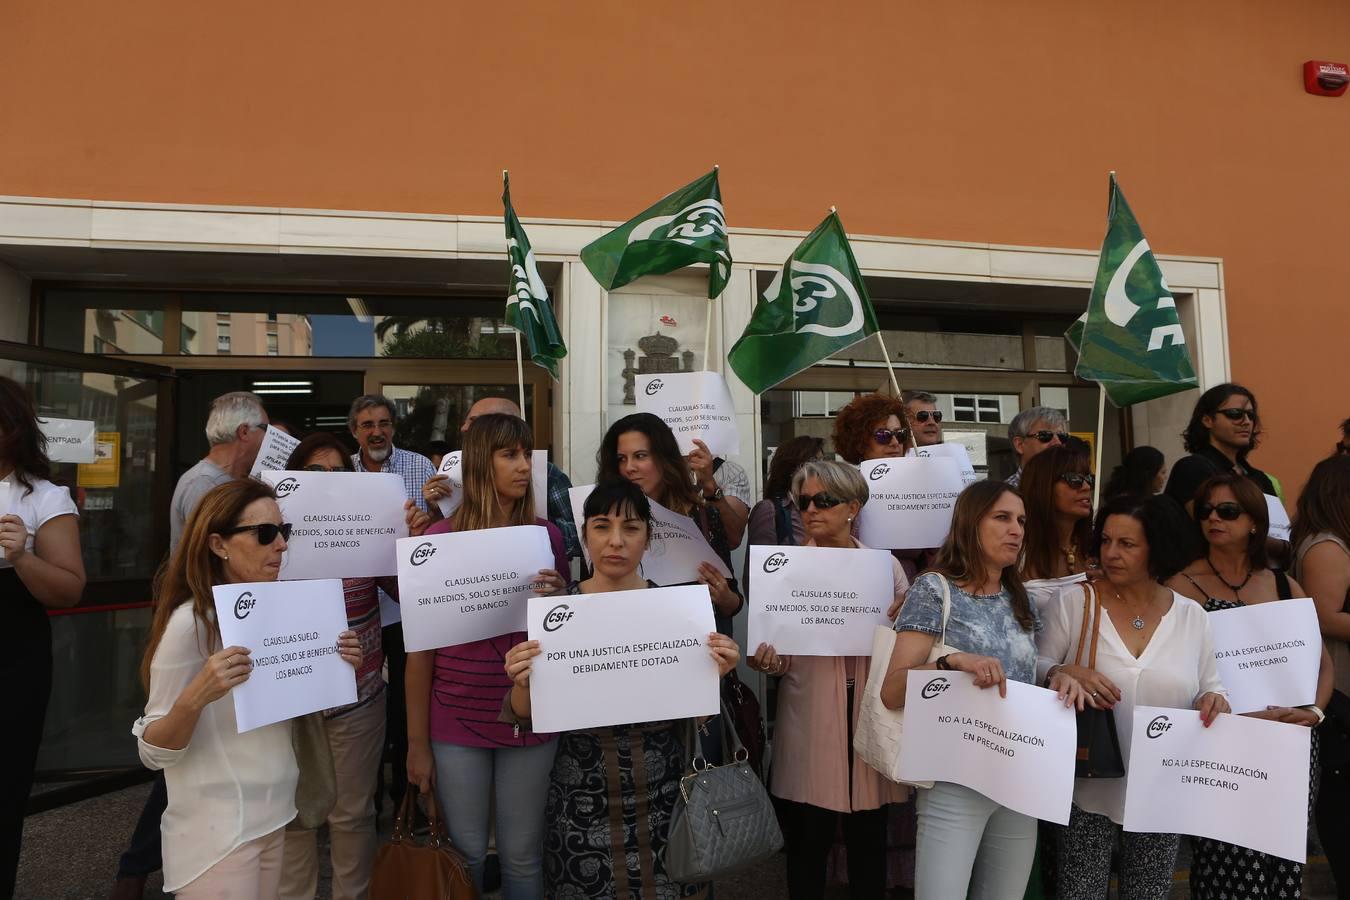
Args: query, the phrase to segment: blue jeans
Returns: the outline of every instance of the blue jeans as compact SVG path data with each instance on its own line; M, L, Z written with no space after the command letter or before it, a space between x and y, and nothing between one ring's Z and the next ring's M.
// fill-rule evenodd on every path
M436 770L436 794L452 843L465 858L476 889L482 894L484 865L490 833L490 813L495 799L495 839L501 868L503 900L542 900L544 894L542 863L544 812L556 744L553 740L538 746L495 748L471 747L433 741L432 747Z
M915 900L949 900L968 897L972 900L1022 900L1034 858L1037 835L1037 820L1005 808L968 787L939 781L932 789L920 789L917 793L918 822L916 856Z

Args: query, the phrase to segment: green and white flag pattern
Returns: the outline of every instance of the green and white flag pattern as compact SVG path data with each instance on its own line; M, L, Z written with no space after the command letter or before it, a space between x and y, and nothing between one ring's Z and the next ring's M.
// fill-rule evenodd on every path
M665 197L623 225L604 235L582 249L581 260L604 289L613 290L644 276L668 273L692 264L707 263L710 267L708 298L715 298L721 294L729 279L732 262L717 172L715 167L710 173Z
M757 303L745 332L731 349L727 358L736 375L756 393L763 393L793 375L879 331L873 307L837 213L833 212L799 245Z
M559 378L558 361L567 355L567 348L561 337L545 284L540 276L529 240L512 207L509 190L509 178L504 174L503 202L508 256L512 273L505 315L506 324L521 333L534 363L547 370L555 381Z
M1065 337L1078 349L1079 359L1074 373L1084 379L1098 382L1118 408L1194 388L1198 382L1191 362L1173 296L1144 236L1112 173L1108 214L1108 228L1101 250L1098 269L1085 317L1071 327Z

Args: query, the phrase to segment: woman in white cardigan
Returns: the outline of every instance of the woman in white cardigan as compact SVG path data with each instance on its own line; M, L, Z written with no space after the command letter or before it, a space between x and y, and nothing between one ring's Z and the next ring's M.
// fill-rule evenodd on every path
M1121 497L1106 503L1098 519L1093 541L1105 577L1092 583L1102 602L1095 670L1075 664L1084 610L1083 586L1068 586L1041 613L1043 628L1038 637L1038 675L1043 679L1062 671L1086 687L1096 707L1112 709L1123 755L1128 763L1134 709L1138 705L1198 710L1206 726L1230 709L1215 666L1208 616L1195 602L1160 585L1159 578L1169 577L1186 564L1186 522L1173 502L1165 497ZM1057 860L1058 897L1062 900L1096 900L1107 895L1113 849L1120 845L1119 896L1133 900L1150 900L1169 896L1179 841L1179 835L1122 832L1126 778L1076 780L1069 825L1060 832Z
M278 893L284 843L283 828L296 815L295 794L298 773L288 720L239 733L229 692L251 675L250 648L222 647L211 588L218 584L276 581L289 533L270 487L249 478L219 485L204 496L186 524L183 539L157 579L156 607L142 673L150 692L145 713L133 726L142 760L151 769L165 769L169 803L162 819L164 889L182 900L223 897L276 898ZM353 631L343 631L336 648L344 660L357 667L363 657L359 641Z

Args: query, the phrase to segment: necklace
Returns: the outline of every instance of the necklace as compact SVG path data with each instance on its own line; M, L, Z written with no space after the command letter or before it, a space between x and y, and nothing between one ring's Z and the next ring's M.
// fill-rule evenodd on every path
M1137 631L1141 631L1145 628L1146 623L1141 613L1137 613L1134 617L1131 623L1132 627ZM1115 594L1117 602L1123 607L1126 605L1117 590L1113 587L1112 589Z
M1240 584L1235 585L1228 582L1219 572L1207 554L1206 561L1215 577L1217 578L1234 593L1236 599L1241 602L1239 590L1247 586L1253 574L1253 570L1249 567L1245 577Z
M1076 555L1075 550L1072 546L1065 548L1061 548L1061 552L1064 554L1070 574L1074 574L1076 563Z

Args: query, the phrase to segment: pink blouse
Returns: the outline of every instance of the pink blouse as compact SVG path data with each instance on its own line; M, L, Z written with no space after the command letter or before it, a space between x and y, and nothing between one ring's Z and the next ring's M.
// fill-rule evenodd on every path
M908 800L910 788L890 781L862 761L851 748L849 723L857 723L870 663L869 657L834 657L792 656L789 669L779 683L771 778L771 793L780 798L841 812L862 811ZM899 561L892 559L895 598L902 598L909 585ZM847 678L855 681L852 709L846 713ZM866 549L855 537L854 547Z

